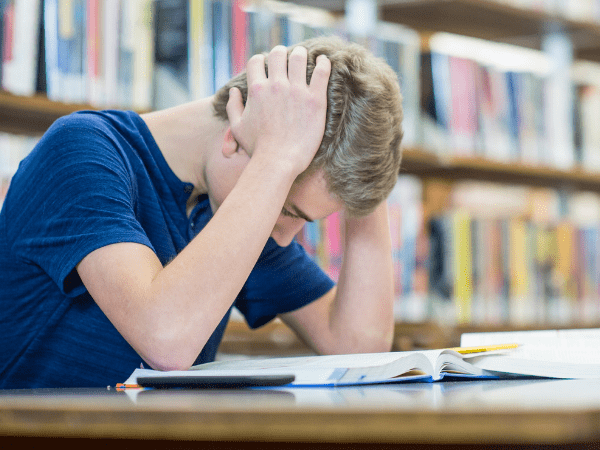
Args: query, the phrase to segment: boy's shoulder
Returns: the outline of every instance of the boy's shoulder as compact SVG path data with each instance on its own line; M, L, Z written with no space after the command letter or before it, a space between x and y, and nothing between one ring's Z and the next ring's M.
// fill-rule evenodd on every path
M143 121L137 114L131 111L107 110L100 111L88 110L81 110L57 119L46 132L39 143L47 150L56 147L62 148L76 146L94 150L97 146L118 149L125 143L131 143L139 140L140 136L144 136Z
M58 132L66 130L80 129L89 130L102 130L107 131L113 129L119 129L124 127L130 129L137 126L133 117L134 113L130 111L110 110L82 110L61 117L55 121L47 132Z

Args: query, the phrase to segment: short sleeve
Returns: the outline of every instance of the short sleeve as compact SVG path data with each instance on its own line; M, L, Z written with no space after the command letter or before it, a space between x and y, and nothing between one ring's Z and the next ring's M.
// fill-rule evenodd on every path
M36 264L49 275L66 296L79 296L85 289L75 270L76 265L88 254L98 248L117 242L134 242L153 247L135 216L136 183L130 165L118 139L98 118L72 115L60 119L48 130L28 157L22 163L14 178L5 202L7 230L7 237L14 255L27 263Z
M250 327L256 328L270 321L279 314L290 312L308 304L324 295L336 285L330 278L305 251L301 245L294 241L288 247L279 247L271 237L236 301L235 306L244 316Z

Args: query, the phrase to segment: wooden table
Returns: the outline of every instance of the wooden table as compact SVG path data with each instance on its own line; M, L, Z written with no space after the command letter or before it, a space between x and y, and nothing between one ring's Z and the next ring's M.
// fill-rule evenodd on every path
M94 447L127 448L141 444L145 448L314 448L323 449L374 448L498 448L505 445L547 449L567 445L571 448L587 448L600 442L600 380L483 380L465 382L419 383L364 387L182 391L117 391L113 389L66 389L0 391L0 449L12 444L23 448L53 444L87 450Z

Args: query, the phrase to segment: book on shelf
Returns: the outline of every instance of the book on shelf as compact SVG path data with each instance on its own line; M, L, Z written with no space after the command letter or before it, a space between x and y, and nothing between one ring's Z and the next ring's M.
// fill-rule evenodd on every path
M188 59L188 0L157 0L154 5L155 18L154 23L156 39L155 52L155 88L154 109L162 109L190 101ZM198 62L193 57L191 61Z
M58 31L59 71L63 83L62 90L62 100L67 103L82 103L86 102L85 70L86 48L85 44L86 34L86 0L72 0L70 1L59 1L58 20Z
M3 8L2 77L2 88L16 95L29 96L36 94L38 76L39 44L39 35L42 24L42 17L41 0L9 0Z
M574 112L576 117L575 124L575 141L578 163L587 169L594 172L600 172L600 128L596 126L589 126L589 124L597 124L600 119L600 63L578 61L573 64L572 73L575 92L575 101Z
M600 198L597 193L583 192L567 195L553 189L465 181L452 184L449 194L441 191L435 184L429 183L424 187L427 202L435 202L435 196L443 196L446 206L429 214L425 225L428 231L429 245L428 259L429 283L426 300L429 319L452 323L533 325L531 324L554 324L565 326L571 323L592 324L600 320L600 266L598 236L600 232Z
M133 54L132 97L130 107L139 111L147 111L152 109L153 87L154 47L154 36L152 16L153 0L136 0L131 2L128 19L125 25L132 30L132 39L130 47Z
M5 17L6 8L8 2L2 0L0 3L0 85L1 83L3 70L4 54L10 49L4 47L8 47L9 40L5 30L7 29L9 15Z
M214 82L215 90L217 90L229 81L232 75L232 51L238 44L232 45L232 8L230 4L219 1L212 2L212 10L213 50L214 74ZM244 39L244 36L235 36L239 39Z
M435 49L422 53L420 82L422 95L421 102L423 134L423 145L440 155L479 156L503 162L522 161L530 164L551 165L553 160L538 150L545 145L546 125L544 121L544 78L534 73L507 70L475 60L444 53Z
M327 34L335 34L364 43L377 55L385 58L397 73L404 93L405 119L404 123L405 145L417 144L420 139L419 110L418 106L419 38L416 32L400 25L381 23L371 35L364 37L351 36L345 29L344 20L323 9L283 2L243 0L101 0L11 0L2 3L2 76L4 89L23 95L30 95L41 89L51 100L87 104L103 108L161 109L211 95L226 81L241 71L252 54L269 51L278 43L288 46L312 37Z

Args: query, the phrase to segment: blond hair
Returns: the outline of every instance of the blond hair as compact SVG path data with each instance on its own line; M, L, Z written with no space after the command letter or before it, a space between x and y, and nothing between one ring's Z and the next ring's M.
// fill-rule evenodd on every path
M329 192L343 203L347 212L355 216L364 216L373 211L390 193L396 182L401 163L402 115L402 99L396 74L381 58L377 58L360 45L346 42L340 38L331 36L313 38L298 44L308 49L307 81L309 82L315 66L317 55L324 54L330 59L332 68L327 91L327 109L325 133L321 144L313 160L305 173L312 173L322 168ZM245 104L247 96L247 83L245 71L232 79L216 93L213 103L215 115L224 121L228 120L226 109L230 88L239 87ZM293 48L289 47L288 56Z

